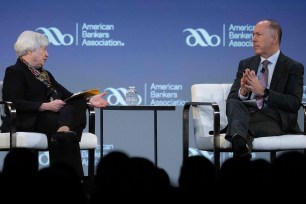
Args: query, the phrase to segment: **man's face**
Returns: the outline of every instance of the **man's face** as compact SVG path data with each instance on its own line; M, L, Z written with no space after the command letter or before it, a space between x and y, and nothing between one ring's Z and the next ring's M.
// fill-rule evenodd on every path
M274 51L275 39L275 35L273 35L273 31L271 30L269 26L269 22L265 21L263 21L256 24L256 25L253 32L253 48L256 54L258 54L262 56L268 56Z

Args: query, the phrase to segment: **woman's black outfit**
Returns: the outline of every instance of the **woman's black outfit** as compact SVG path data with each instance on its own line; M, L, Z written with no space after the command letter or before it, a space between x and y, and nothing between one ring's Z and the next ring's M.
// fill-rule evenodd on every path
M51 100L60 99L64 100L73 94L56 81L52 74L42 68L35 68L31 67L25 62L18 57L16 64L11 66L6 69L3 84L3 88L2 92L4 101L12 101L16 108L17 112L17 131L36 132L44 133L48 136L50 163L59 162L66 162L73 166L82 177L83 173L83 169L81 159L79 143L83 130L86 126L86 100L81 98L67 102L65 106L58 112L46 111L38 111L41 105L50 101ZM9 131L9 118L4 117L1 129L2 133ZM57 133L58 128L62 126L69 126L71 131L67 133Z

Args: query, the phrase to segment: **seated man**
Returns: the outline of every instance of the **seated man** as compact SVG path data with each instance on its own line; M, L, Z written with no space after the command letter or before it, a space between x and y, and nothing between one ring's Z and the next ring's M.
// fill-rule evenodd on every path
M274 20L262 20L256 24L253 33L253 47L256 54L255 56L240 61L237 73L229 94L226 106L226 112L228 119L228 126L225 138L232 143L232 147L234 152L234 156L251 159L251 151L253 138L301 132L297 123L298 112L301 102L303 93L304 71L304 65L284 55L280 50L280 44L282 36L282 30L280 25ZM249 109L241 102L247 99L256 99L258 107L258 109Z

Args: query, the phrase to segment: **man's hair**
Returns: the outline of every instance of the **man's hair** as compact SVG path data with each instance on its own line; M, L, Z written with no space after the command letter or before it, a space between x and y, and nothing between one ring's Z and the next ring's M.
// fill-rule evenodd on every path
M266 20L270 22L270 28L278 34L279 45L281 43L282 35L282 29L279 23L275 20L271 19L268 19Z

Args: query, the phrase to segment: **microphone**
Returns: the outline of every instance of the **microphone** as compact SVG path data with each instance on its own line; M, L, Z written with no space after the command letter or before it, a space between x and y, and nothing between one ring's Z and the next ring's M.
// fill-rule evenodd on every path
M265 68L263 67L260 72L263 73L265 72Z

